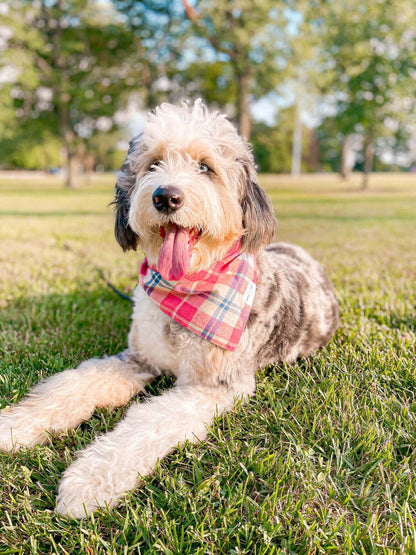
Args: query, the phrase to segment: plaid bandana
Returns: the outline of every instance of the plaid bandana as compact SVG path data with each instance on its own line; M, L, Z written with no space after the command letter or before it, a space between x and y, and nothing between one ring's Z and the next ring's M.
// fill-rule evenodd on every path
M241 252L239 241L231 248L223 259L206 270L187 275L178 281L167 281L154 269L149 266L145 257L140 269L139 282L145 291L165 314L184 327L204 339L230 351L235 351L250 313L256 288L257 268L255 256Z

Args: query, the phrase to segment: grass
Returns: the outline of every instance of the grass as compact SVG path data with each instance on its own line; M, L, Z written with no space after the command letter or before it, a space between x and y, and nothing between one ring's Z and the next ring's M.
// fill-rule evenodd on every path
M415 277L416 273L416 177L408 175L382 175L373 177L369 192L360 192L358 179L346 184L333 176L315 176L294 180L286 177L262 176L261 181L273 199L279 219L279 239L301 244L323 262L335 284L343 320L336 336L326 349L294 365L259 371L256 397L214 423L206 443L177 448L116 510L100 512L80 523L53 513L59 478L79 449L90 443L93 437L112 428L126 410L96 412L93 418L72 432L56 437L46 446L24 451L15 456L0 454L0 553L62 553L271 554L308 553L416 553L416 387L415 345L416 341ZM115 353L125 347L131 307L112 293L96 274L99 267L118 288L130 293L137 282L138 262L137 253L122 254L113 237L110 203L114 176L103 176L81 190L62 190L54 177L30 181L0 180L0 350L0 407L16 401L41 378L77 364L86 358ZM164 378L149 389L155 394L172 384Z

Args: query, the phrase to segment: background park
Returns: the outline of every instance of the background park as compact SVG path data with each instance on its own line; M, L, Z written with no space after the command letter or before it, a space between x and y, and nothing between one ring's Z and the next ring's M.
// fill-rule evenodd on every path
M50 444L14 455L0 454L0 554L7 553L272 553L416 553L416 478L416 301L416 116L416 4L410 0L357 1L225 0L176 1L12 0L0 4L0 408L17 401L39 379L80 363L83 359L117 352L125 347L131 308L107 287L100 273L129 295L137 283L139 255L122 253L113 236L112 198L116 172L124 158L128 139L141 130L147 110L165 100L204 97L211 108L224 110L253 145L262 184L273 200L278 220L277 239L298 243L321 260L333 280L341 308L341 327L329 346L305 361L259 371L256 398L215 422L205 443L177 448L116 510L99 512L81 523L53 513L59 478L78 450L99 434L112 428L126 410L101 410L76 430L51 438ZM155 395L172 384L166 377L148 388Z

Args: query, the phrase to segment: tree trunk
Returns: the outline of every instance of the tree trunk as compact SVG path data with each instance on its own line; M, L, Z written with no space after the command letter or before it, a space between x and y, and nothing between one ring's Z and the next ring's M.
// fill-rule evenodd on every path
M206 36L215 50L223 52L229 55L234 68L237 80L238 96L236 108L239 132L245 140L249 140L251 132L251 120L249 108L249 97L251 73L251 64L248 59L248 55L244 51L236 52L234 48L236 45L232 48L224 50L218 46L219 44L214 36L210 33ZM184 8L187 17L190 21L194 22L196 26L203 26L199 20L199 13L191 4L188 0L182 0L182 4Z
M74 153L69 150L67 161L66 179L65 186L68 188L76 188L78 184L77 173L78 166L76 157Z
M350 134L345 134L342 145L341 160L340 174L343 179L348 179L351 169L349 161L351 149L351 140L352 138Z
M297 102L296 106L294 128L293 133L292 152L291 175L294 176L299 176L301 173L302 144L302 124L299 104Z
M68 106L66 103L67 100L65 92L59 96L59 123L60 133L63 143L66 160L65 161L65 171L66 175L65 184L66 188L74 188L78 186L78 181L76 153L74 142L75 135L70 126L70 118Z
M237 112L239 128L240 133L244 139L249 140L251 131L251 119L249 109L249 95L250 75L248 70L237 73L238 87L238 101Z
M364 166L362 186L362 190L366 190L368 188L369 176L373 168L374 150L374 142L372 137L367 137L365 145L365 155Z
M55 73L56 81L53 88L55 97L59 123L59 131L63 146L65 171L66 175L65 186L71 188L75 187L77 183L77 173L74 168L76 153L74 142L75 134L71 126L70 111L69 105L71 100L69 80L66 61L62 53L62 27L60 23L55 26L52 38L54 49L54 57L56 69ZM59 11L63 12L64 0L57 0L57 7ZM44 5L45 18L49 17L47 11Z
M86 183L91 184L92 182L92 176L94 169L95 162L95 158L93 154L88 153L83 156L83 166L85 178Z
M306 152L304 151L302 155L302 160L307 166L309 171L320 171L321 167L321 161L320 144L315 130L312 129L307 131L307 139Z

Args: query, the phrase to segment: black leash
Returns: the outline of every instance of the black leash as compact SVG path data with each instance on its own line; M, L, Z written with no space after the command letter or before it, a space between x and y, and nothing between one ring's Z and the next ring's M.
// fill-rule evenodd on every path
M133 303L133 298L123 293L115 287L112 283L107 280L102 270L101 269L96 267L96 271L97 271L100 277L107 285L111 289L124 300L128 301L132 303Z
M110 289L122 298L122 299L130 302L133 303L133 299L116 288L112 283L107 280L102 270L98 267L94 265L93 266L93 267L98 274L101 279L105 282ZM80 258L81 258L80 254L75 251L69 244L65 242L63 249L64 247L64 249L73 253Z

